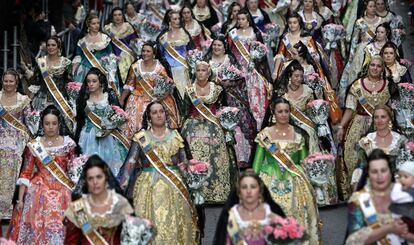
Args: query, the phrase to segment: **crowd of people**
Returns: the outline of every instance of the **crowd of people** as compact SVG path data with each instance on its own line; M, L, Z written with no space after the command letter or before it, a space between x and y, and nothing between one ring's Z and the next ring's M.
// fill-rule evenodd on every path
M24 36L20 70L8 69L2 75L0 97L0 220L10 220L6 237L18 244L120 244L125 235L123 223L132 215L149 220L156 227L150 244L200 244L204 234L206 205L224 205L216 230L213 244L272 244L267 235L270 221L293 217L307 234L303 244L321 244L323 226L317 208L349 202L346 244L414 244L414 141L414 87L402 46L406 30L400 16L390 11L387 0L344 1L300 0L197 0L193 1L143 0L129 2L122 6L113 5L109 19L103 25L98 11L85 9L80 1L69 1L64 4L64 22L77 39L67 44L74 53L69 58L62 55L63 44L52 27L32 44L28 29Z

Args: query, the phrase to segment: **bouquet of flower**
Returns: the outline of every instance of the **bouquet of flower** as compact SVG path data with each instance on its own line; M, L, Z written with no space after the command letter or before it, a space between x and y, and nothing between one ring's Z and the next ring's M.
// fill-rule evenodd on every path
M410 83L399 83L398 85L400 96L400 100L396 102L396 107L398 108L396 118L399 126L403 129L404 133L408 136L413 136L414 130L413 120L414 118L414 104L412 103L414 100L414 86Z
M400 59L400 63L405 66L406 66L407 70L408 69L411 67L412 63L410 60L406 59Z
M396 168L399 169L402 164L407 161L414 161L414 142L412 141L408 141L405 145L405 147L400 149L399 153L396 159Z
M323 38L326 43L325 49L328 50L333 49L338 49L337 42L346 38L346 33L345 28L341 25L333 24L329 24L324 26L322 30Z
M318 98L323 98L323 81L320 77L319 74L314 72L314 73L307 75L304 76L304 82L307 86L313 90L317 97Z
M142 218L134 217L129 215L122 224L121 239L121 245L146 245L155 237L156 233L155 227L153 223L149 220Z
M300 244L300 242L306 240L306 236L305 232L304 227L297 223L295 219L291 217L285 218L279 216L275 216L270 219L269 224L264 227L265 237L266 241L268 245L285 244Z
M153 89L153 93L154 97L158 100L162 100L163 99L168 95L172 93L175 86L175 85L172 79L168 77L162 76L156 76L155 81L155 85Z
M288 9L291 4L291 0L280 0L276 2L278 3L277 4L276 7L271 11L274 13L278 13L283 11L287 9Z
M157 24L147 20L145 22L144 20L142 27L146 33L152 36L159 34L159 33L161 30L161 26Z
M265 31L266 35L264 37L266 38L264 38L266 42L269 42L277 39L279 35L280 30L280 26L276 24L270 23L265 25Z
M234 65L230 65L224 69L222 69L218 72L217 76L222 80L237 80L245 77L245 74L235 66Z
M76 186L81 176L83 169L83 167L86 162L89 158L89 156L87 155L80 155L80 156L76 158L69 162L68 167L68 176Z
M338 17L340 13L340 10L342 6L342 1L340 0L334 0L331 2L331 6L333 11L333 15L334 17Z
M99 137L105 137L110 131L115 129L124 124L128 119L128 115L124 110L117 106L111 105L113 106L107 106L104 113L105 115L102 119L101 127L102 129L101 131L97 132L96 136Z
M392 31L391 37L391 41L398 46L400 46L405 39L406 35L404 23L401 16L397 15L395 15L395 16L390 22L390 27Z
M28 116L27 114L26 120L26 124L29 129L33 135L36 135L39 129L40 119L40 112L38 111L31 111Z
M258 41L252 41L250 44L250 46L249 53L252 59L256 61L260 60L264 57L266 56L267 50L266 46L262 43Z
M330 132L329 128L327 128L326 124L329 114L329 102L324 100L312 100L314 101L310 101L307 105L307 114L310 119L316 124L317 128L317 133L319 137L326 136L330 134Z
M211 31L216 35L214 36L218 36L220 34L222 26L222 23L220 22L211 27Z
M66 86L66 90L69 98L69 102L74 106L76 105L76 101L79 95L79 94L82 84L75 82L69 82Z
M212 39L208 39L206 40L201 42L201 47L202 47L204 52L207 53L207 52L210 47L212 43Z
M226 142L232 142L233 140L233 132L235 129L237 125L240 120L240 116L239 109L235 107L224 107L217 111L215 115L219 118L221 126L225 129L225 138Z
M111 54L108 55L101 58L100 60L101 64L108 74L105 74L108 76L108 80L111 81L116 81L117 72L118 62L119 59L118 58L116 55L111 53Z
M188 63L191 68L192 75L193 74L195 73L196 66L198 62L203 60L203 56L204 56L202 51L195 49L193 50L189 50L186 58Z
M334 169L334 163L335 157L331 154L324 154L319 152L313 153L315 154L310 155L304 159L304 167L305 171L309 177L312 184L319 186L326 184Z
M185 163L179 163L179 167L184 178L190 190L191 196L195 205L202 205L205 201L204 197L201 191L201 189L204 185L206 181L210 176L211 172L210 171L210 165L206 162L200 161L193 159Z

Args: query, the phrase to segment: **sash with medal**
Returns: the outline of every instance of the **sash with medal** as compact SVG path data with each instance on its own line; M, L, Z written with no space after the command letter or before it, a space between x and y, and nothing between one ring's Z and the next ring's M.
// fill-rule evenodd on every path
M155 98L153 95L153 87L150 83L150 82L146 80L145 76L142 76L139 68L139 64L136 63L132 65L132 66L134 73L139 84L144 90L147 95L148 95L154 102ZM174 123L178 128L180 122L179 118L175 117L174 109L169 106L164 100L161 100L160 103L166 108L168 113L170 117L174 122Z
M189 67L187 60L179 53L166 41L161 44L165 47L165 48L168 54L181 64L186 68L188 69Z
M120 96L120 94L115 83L116 82L112 80L105 69L97 59L87 47L85 42L83 39L80 43L80 47L83 52L85 56L92 66L99 69L102 73L106 75L108 79L108 83L118 96Z
M127 149L131 148L130 147L130 143L128 139L117 129L115 129L111 131L110 135L114 137L116 139ZM95 126L101 130L102 130L102 120L98 115L93 112L87 107L86 109L85 107L85 112L87 112L87 115L88 117Z
M362 86L362 78L359 82L360 84L361 85L354 90L355 91L354 95L357 97L358 101L368 115L372 117L374 113L375 109L374 108L371 104L370 105L368 101L364 96L362 90L360 86Z
M197 110L202 116L208 120L221 128L221 125L219 120L210 110L206 105L204 105L200 98L198 98L195 92L195 90L193 86L191 86L186 88L186 91L192 103Z
M247 245L247 244L242 237L240 233L241 231L237 222L235 215L236 215L234 209L236 208L234 207L230 209L229 214L229 218L227 228L227 232L231 239L232 243L232 244L237 245Z
M0 104L0 118L4 120L6 122L11 126L16 129L20 131L28 137L33 139L33 135L32 134L27 127L18 120L11 114Z
M61 109L65 114L70 121L74 124L75 122L75 115L72 109L67 101L57 87L55 83L49 73L47 69L46 61L44 58L40 58L36 60L38 62L41 73L42 76L49 91Z
M87 213L86 212L86 207L84 198L82 198L72 203L71 204L76 220L82 231L82 232L85 236L89 242L90 244L97 245L109 245L109 243L93 228L91 223L89 222Z
M291 109L291 114L292 116L295 120L300 122L306 126L309 130L313 130L314 131L316 127L314 123L305 115L299 110L292 106Z
M74 189L75 185L72 181L66 174L62 168L54 161L53 157L49 155L49 154L41 142L37 140L34 140L30 142L29 141L28 146L32 153L43 165L58 181L72 191Z
M195 226L198 224L197 212L194 208L191 200L190 195L185 185L179 177L177 177L175 173L169 169L168 169L166 165L158 155L158 154L149 141L146 136L145 131L141 131L134 136L134 140L139 144L143 152L151 164L157 171L160 174L174 186L185 200L192 213L192 219Z

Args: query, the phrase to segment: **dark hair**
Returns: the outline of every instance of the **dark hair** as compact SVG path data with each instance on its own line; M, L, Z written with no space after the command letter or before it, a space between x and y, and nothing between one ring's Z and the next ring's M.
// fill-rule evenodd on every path
M123 9L119 7L114 7L116 8L113 8L111 12L109 17L108 18L108 23L113 23L113 18L115 11L121 11L121 14L124 22L126 22L126 19L124 15Z
M46 45L49 40L54 40L57 44L58 49L61 50L62 50L62 43L61 39L57 36L51 36L47 38L46 43Z
M211 60L213 53L213 44L215 41L219 41L223 43L225 54L227 54L230 59L230 63L235 65L239 67L240 69L239 64L237 60L234 56L229 47L227 40L225 36L220 34L216 37L214 37L210 46L207 52L204 57L204 60L207 61L207 62Z
M171 19L171 17L173 14L177 14L180 18L180 26L182 26L182 22L180 12L176 10L170 9L168 10L167 10L164 16L163 22L162 23L163 29L164 29L168 30Z
M385 22L380 24L376 27L375 32L376 34L378 30L378 28L383 27L386 31L386 36L387 40L391 40L392 37L392 33L391 28L389 24L390 23Z
M369 175L369 168L372 161L379 160L385 160L387 163L391 176L391 182L395 181L394 175L392 173L394 168L392 164L388 155L382 150L378 148L372 151L367 158L367 165L364 167L362 175L357 187L358 191L362 189L367 183L367 182Z
M40 114L40 121L39 128L37 134L39 136L43 135L44 133L43 122L44 124L44 119L47 115L51 114L57 117L58 118L59 128L59 134L62 135L62 130L61 130L64 123L62 118L61 116L61 112L57 109L55 105L51 104L53 105L48 105Z
M183 12L184 9L186 8L190 10L191 16L193 20L197 20L196 19L192 10L192 9L191 5L187 4L185 4L181 9L179 12L181 23L184 23Z
M384 52L386 48L392 48L394 50L395 56L397 58L395 58L398 63L400 60L398 48L392 41L389 41L385 43L383 47L382 47L380 52L380 56L383 57Z
M109 189L114 189L117 193L122 195L123 192L119 184L106 162L101 158L97 155L96 154L91 156L90 156L83 167L82 173L78 183L76 187L72 194L72 199L75 200L80 198L81 194L85 194L89 192L88 190L87 179L87 173L91 168L98 167L104 172Z
M276 80L275 87L277 89L275 94L279 97L281 97L286 93L288 92L288 86L289 80L294 72L298 70L304 72L304 69L297 59L290 62L290 63L285 69L282 74L279 80Z
M252 27L252 28L257 30L257 28L255 22L254 22L252 17L250 13L247 9L241 9L238 13L237 15L246 15L247 19L249 23L249 26ZM239 28L238 24L236 22L236 28Z
M143 114L142 123L142 129L148 130L149 128L150 121L150 117L151 107L155 104L159 104L165 109L161 102L157 101L152 101L147 105L145 110ZM167 112L165 110L165 112L166 116L166 121L168 117L168 116Z
M288 21L290 18L294 18L298 19L299 24L300 28L302 31L303 32L305 29L305 25L302 18L301 17L297 12L293 12L289 11L288 12L286 16L286 27L284 33L287 33L289 29L288 22ZM302 33L301 34L302 37Z
M226 23L227 21L231 22L232 18L231 20L233 8L236 6L239 6L241 11L242 7L241 6L238 2L234 2L230 4L228 8L228 12L227 19Z
M235 187L233 187L225 204L221 212L217 225L213 242L214 245L221 245L226 243L227 235L227 228L229 216L229 212L232 207L240 202L238 194L238 189ZM251 177L258 181L260 187L262 187L262 194L263 202L268 204L272 212L282 217L286 217L286 216L282 209L272 198L270 192L259 176L251 169L247 169L240 177L238 183L239 184L242 179L246 177Z

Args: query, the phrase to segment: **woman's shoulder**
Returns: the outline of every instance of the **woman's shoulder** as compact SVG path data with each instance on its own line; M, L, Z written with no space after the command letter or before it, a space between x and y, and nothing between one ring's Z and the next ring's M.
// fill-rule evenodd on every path
M366 188L367 187L365 187L360 190L353 192L351 196L348 201L348 204L353 204L359 206L361 196L363 195L367 195L368 194L369 196L369 193Z

